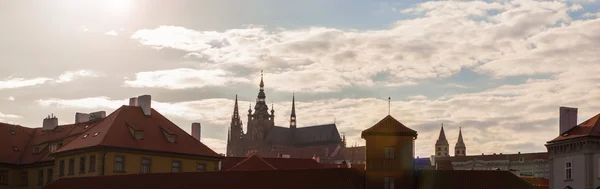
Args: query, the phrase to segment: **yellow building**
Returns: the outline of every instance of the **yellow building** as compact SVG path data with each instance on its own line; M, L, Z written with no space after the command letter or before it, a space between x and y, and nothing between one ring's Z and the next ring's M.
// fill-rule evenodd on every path
M0 136L0 189L9 188L40 188L46 184L60 178L91 176L134 174L176 172L219 171L221 156L191 136L151 107L151 98L148 94L130 100L129 106L122 106L106 117L102 111L89 114L76 114L76 124L58 126L58 118L51 116L45 119L42 128L33 128L4 124L0 124L0 132L5 131Z

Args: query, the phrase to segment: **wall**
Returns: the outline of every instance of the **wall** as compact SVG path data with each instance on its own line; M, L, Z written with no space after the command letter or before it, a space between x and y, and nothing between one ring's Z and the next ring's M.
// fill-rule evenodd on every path
M81 177L86 176L101 176L101 163L103 155L102 151L94 151L92 152L88 152L56 157L54 167L53 165L54 178L55 180L59 178ZM69 162L70 158L75 160L74 167L74 174L70 175L69 172ZM90 169L90 156L95 156L96 160L95 168L92 172ZM85 156L85 171L80 173L80 158ZM62 176L59 175L60 168L59 167L62 159L65 163L64 171L64 175Z
M557 156L559 155L553 157L551 167L552 165L552 171L553 177L550 181L553 189L562 189L569 186L575 189L585 189L585 170L585 158L583 154L566 154ZM565 181L565 173L566 175L565 166L566 160L570 158L572 165L572 175L573 181Z
M196 167L197 163L204 163L206 171L217 171L218 167L218 160L210 160L198 157L189 157L161 154L162 155L155 154L141 153L127 152L111 151L106 154L105 164L104 166L105 170L104 175L140 174L141 168L141 158L147 158L151 159L151 173L157 173L172 172L172 161L181 161L181 172L196 172ZM119 173L114 171L115 156L125 156L125 173Z
M413 185L412 180L414 165L414 153L412 137L386 136L365 136L366 144L366 169L367 179L372 180L368 182L374 184L368 188L383 188L384 184L384 177L394 177L395 179L394 184L395 188L405 187L410 189ZM385 159L385 147L395 147L395 159L391 160Z
M0 189L38 189L44 186L47 182L46 177L47 179L47 170L52 168L52 165L37 165L39 166L32 165L34 166L29 166L25 168L21 168L17 169L13 168L0 168L0 170L8 170L8 177L9 185L7 186L0 185ZM21 173L26 171L28 176L27 179L27 186L21 186ZM38 186L38 173L39 169L44 171L43 180L43 184Z

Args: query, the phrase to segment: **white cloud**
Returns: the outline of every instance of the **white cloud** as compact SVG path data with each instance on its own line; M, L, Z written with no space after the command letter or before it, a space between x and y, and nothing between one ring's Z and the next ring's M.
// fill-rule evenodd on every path
M201 142L216 152L225 154L226 152L226 140L210 138L202 137L201 140Z
M145 29L137 31L131 36L142 44L158 48L171 48L190 52L186 57L195 58L203 62L213 63L214 67L226 69L233 65L248 67L256 70L264 68L275 81L286 81L287 85L280 85L277 90L287 91L294 90L289 86L298 86L306 91L323 92L339 90L345 87L382 85L391 87L417 83L422 79L447 77L455 74L464 68L474 68L477 72L499 77L563 72L569 70L563 65L568 62L573 67L587 66L598 62L598 58L600 29L600 19L579 21L575 21L569 16L568 11L581 10L579 5L570 6L565 2L557 2L523 0L495 2L473 1L468 2L440 1L422 3L401 11L407 14L422 15L418 18L397 21L392 29L382 30L359 31L351 30L347 31L329 28L317 27L294 30L280 30L268 31L261 27L254 27L227 30L223 32L209 31L197 31L175 26L162 26L155 29ZM374 82L373 77L380 73L389 73L389 79L383 82ZM308 82L298 78L312 78ZM317 90L309 90L308 83Z
M583 14L583 17L588 18L600 18L600 12L596 12L598 13L587 13Z
M473 88L468 86L467 86L454 83L450 83L446 84L447 87L458 88Z
M65 72L58 77L58 79L54 80L58 83L70 82L71 81L75 78L78 77L96 77L100 76L96 73L86 70L79 70L77 71L69 71Z
M11 101L15 101L15 98L12 96L10 96L6 98L7 100Z
M416 95L412 96L408 96L407 98L411 100L424 100L428 99L428 97L423 95Z
M103 34L113 36L117 36L118 34L115 30L111 30L106 32Z
M39 77L39 78L28 79L20 78L9 78L2 81L0 81L0 89L10 89L17 88L26 87L43 84L53 79L43 77Z
M126 80L124 85L132 87L158 87L172 89L201 88L207 86L223 86L234 83L243 82L249 82L249 80L244 78L236 78L230 73L222 69L206 70L200 70L184 68L179 69L143 72L137 73L135 80Z

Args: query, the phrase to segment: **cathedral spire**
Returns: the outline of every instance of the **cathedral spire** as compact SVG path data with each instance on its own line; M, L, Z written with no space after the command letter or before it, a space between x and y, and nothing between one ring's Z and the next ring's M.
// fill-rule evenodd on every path
M457 146L465 147L463 146L465 146L462 135L462 130L460 126L459 129L459 134L458 139L456 145Z
M462 133L462 128L459 127L459 134L457 142L455 146L455 156L465 156L466 154L466 148L465 144L463 140Z
M295 94L293 94L292 107L290 118L290 128L296 128L296 121L295 104Z
M261 89L261 91L264 87L263 76L263 70L261 70L261 80L259 86Z
M236 94L234 107L234 111L232 117L232 121L238 119L239 119L238 103L238 101L237 94Z
M443 126L443 122L441 128L440 133L438 139L435 144L435 151L436 157L447 157L449 154L448 150L449 146L449 144L446 138Z

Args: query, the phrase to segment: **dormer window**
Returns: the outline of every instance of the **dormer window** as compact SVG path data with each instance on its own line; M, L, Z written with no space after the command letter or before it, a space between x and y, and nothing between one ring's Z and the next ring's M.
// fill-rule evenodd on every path
M16 135L16 133L12 130L10 130L10 134L12 135Z
M142 140L144 138L143 131L135 131L134 134L134 138L137 140Z
M88 134L85 134L83 137L83 139L87 138Z
M173 134L172 134L168 132L164 129L161 128L161 131L162 129L164 135L169 142L171 143L175 143L177 138L177 135Z
M87 129L89 126L90 125L87 125L83 128Z
M96 132L94 135L94 137L98 135L99 133L100 132Z
M50 150L49 148L50 152L53 152L57 150L58 146L58 144L51 144L50 146Z
M40 152L40 147L39 146L35 146L34 148L33 146L33 153L36 154Z
M168 141L171 143L175 143L176 139L177 138L173 135L169 135L171 136L168 136Z

